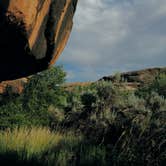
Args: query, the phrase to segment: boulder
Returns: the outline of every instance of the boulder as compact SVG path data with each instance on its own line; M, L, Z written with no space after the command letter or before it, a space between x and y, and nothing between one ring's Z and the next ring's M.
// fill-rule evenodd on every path
M0 81L9 80L15 79L28 76L46 69L53 65L63 50L66 44L70 34L72 28L73 22L72 20L73 18L77 3L77 0L0 0Z

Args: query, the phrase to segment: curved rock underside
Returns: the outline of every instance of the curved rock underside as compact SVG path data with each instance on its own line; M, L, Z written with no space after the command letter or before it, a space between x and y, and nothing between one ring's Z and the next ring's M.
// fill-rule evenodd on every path
M15 79L33 74L48 68L49 66L53 65L63 50L69 37L71 30L73 22L72 21L75 10L77 4L77 0L0 0L0 81L6 80L10 80Z

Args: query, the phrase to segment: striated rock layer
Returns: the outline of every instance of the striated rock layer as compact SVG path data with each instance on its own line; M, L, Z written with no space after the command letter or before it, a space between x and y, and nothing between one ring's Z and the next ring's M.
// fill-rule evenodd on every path
M77 0L0 0L0 81L14 79L27 76L43 70L54 64L57 59L63 50L69 37L71 30L73 22L72 21L75 10L77 4Z

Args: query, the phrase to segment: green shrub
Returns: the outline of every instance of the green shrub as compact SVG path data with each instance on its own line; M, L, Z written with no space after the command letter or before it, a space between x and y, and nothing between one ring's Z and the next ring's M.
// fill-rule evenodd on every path
M8 86L6 93L2 94L0 97L0 116L1 114L0 123L0 128L2 129L9 128L13 128L19 126L49 126L51 123L53 111L47 111L52 104L54 108L60 109L62 110L66 105L66 97L64 93L63 87L61 85L65 80L65 73L62 68L63 67L58 66L37 74L31 77L24 90L22 94L19 95L17 94L12 93L11 89Z
M163 96L166 97L166 74L160 74L152 84L151 87L152 90L158 93L158 94Z
M145 97L151 94L152 91L153 93L153 91L157 93L162 96L166 97L166 74L161 74L157 76L153 82L147 85L146 83L143 87L140 87L136 93L136 94L140 96Z
M103 166L108 165L107 159L106 156L106 148L103 146L90 146L86 147L86 146L81 149L80 158L80 164L78 165L83 166Z

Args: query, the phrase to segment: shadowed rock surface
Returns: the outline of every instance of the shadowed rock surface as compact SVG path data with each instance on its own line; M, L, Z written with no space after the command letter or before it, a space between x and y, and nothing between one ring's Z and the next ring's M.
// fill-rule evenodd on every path
M66 44L70 34L72 27L73 22L72 21L75 10L77 4L77 0L1 0L0 3L0 81L9 80L15 79L27 76L41 71L48 68L49 66L53 65L63 50Z

